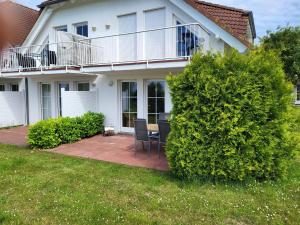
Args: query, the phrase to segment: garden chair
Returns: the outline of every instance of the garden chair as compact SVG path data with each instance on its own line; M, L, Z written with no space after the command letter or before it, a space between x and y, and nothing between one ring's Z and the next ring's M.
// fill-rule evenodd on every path
M150 135L149 134L147 127L147 123L145 119L136 119L134 122L135 140L135 153L137 152L137 148L136 147L138 141L142 142L143 150L145 150L144 146L144 142L148 142L148 153L150 156L151 148L151 142L154 141L158 141L158 136Z
M158 120L159 134L158 150L158 154L160 158L160 151L161 147L165 145L167 140L168 135L170 132L170 125L168 121L166 120Z
M170 113L159 113L159 120L168 120L170 116Z

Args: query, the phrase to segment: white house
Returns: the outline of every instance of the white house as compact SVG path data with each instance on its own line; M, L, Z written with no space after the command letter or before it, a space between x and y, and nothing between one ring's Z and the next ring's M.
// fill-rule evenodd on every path
M102 112L106 118L106 124L113 126L119 132L132 132L134 118L145 118L150 123L156 123L159 113L171 111L172 105L168 88L165 79L169 73L179 73L189 62L193 54L199 50L204 51L223 52L230 48L234 48L241 52L246 51L256 36L252 12L209 3L196 0L54 0L47 0L40 5L41 11L40 16L21 48L8 49L1 54L0 64L1 75L7 79L12 78L22 78L26 84L27 101L25 109L27 123L31 124L40 120L62 116L76 116L88 111Z

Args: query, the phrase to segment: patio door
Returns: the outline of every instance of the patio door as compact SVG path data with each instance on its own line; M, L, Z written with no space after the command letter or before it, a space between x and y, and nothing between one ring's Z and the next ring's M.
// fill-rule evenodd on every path
M165 113L165 104L166 100L165 99L166 93L165 88L166 90L166 82L163 80L149 80L147 83L147 88L146 86L147 92L147 100L148 110L147 115L148 123L151 124L157 124L159 118L159 114L161 113Z
M133 81L124 81L122 82L121 83L121 123L122 121L121 130L123 132L133 132L134 128L134 120L137 119L137 111L138 107L137 98L137 82Z
M42 119L45 120L50 119L52 115L51 110L51 84L43 83L41 85L41 107Z

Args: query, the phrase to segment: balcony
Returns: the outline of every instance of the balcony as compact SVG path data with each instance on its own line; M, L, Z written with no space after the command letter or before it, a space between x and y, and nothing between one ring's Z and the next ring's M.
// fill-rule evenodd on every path
M107 67L111 68L123 65L136 65L143 64L148 65L152 63L163 63L181 61L187 61L196 52L200 50L205 51L209 45L208 41L209 33L199 24L189 24L181 25L164 28L99 37L91 38L88 39L80 36L58 31L59 41L56 43L48 43L41 45L37 45L26 47L21 47L8 49L2 52L0 56L0 73L21 73L70 69L82 71L87 70L91 71L91 68L102 68Z

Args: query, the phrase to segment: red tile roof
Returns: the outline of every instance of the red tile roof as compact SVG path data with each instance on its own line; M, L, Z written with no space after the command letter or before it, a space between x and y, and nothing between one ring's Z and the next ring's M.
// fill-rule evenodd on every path
M220 5L198 0L184 0L189 4L200 12L205 16L216 23L218 25L243 43L248 46L251 44L248 39L247 34L248 28L248 24L250 24L250 28L252 32L252 36L253 40L256 36L256 33L254 23L252 11L248 11L231 7Z
M34 25L40 14L39 11L35 10L14 2L7 0L3 1L0 1L0 14L2 18L7 26L8 37L8 41L10 45L15 46L21 45L24 41Z

